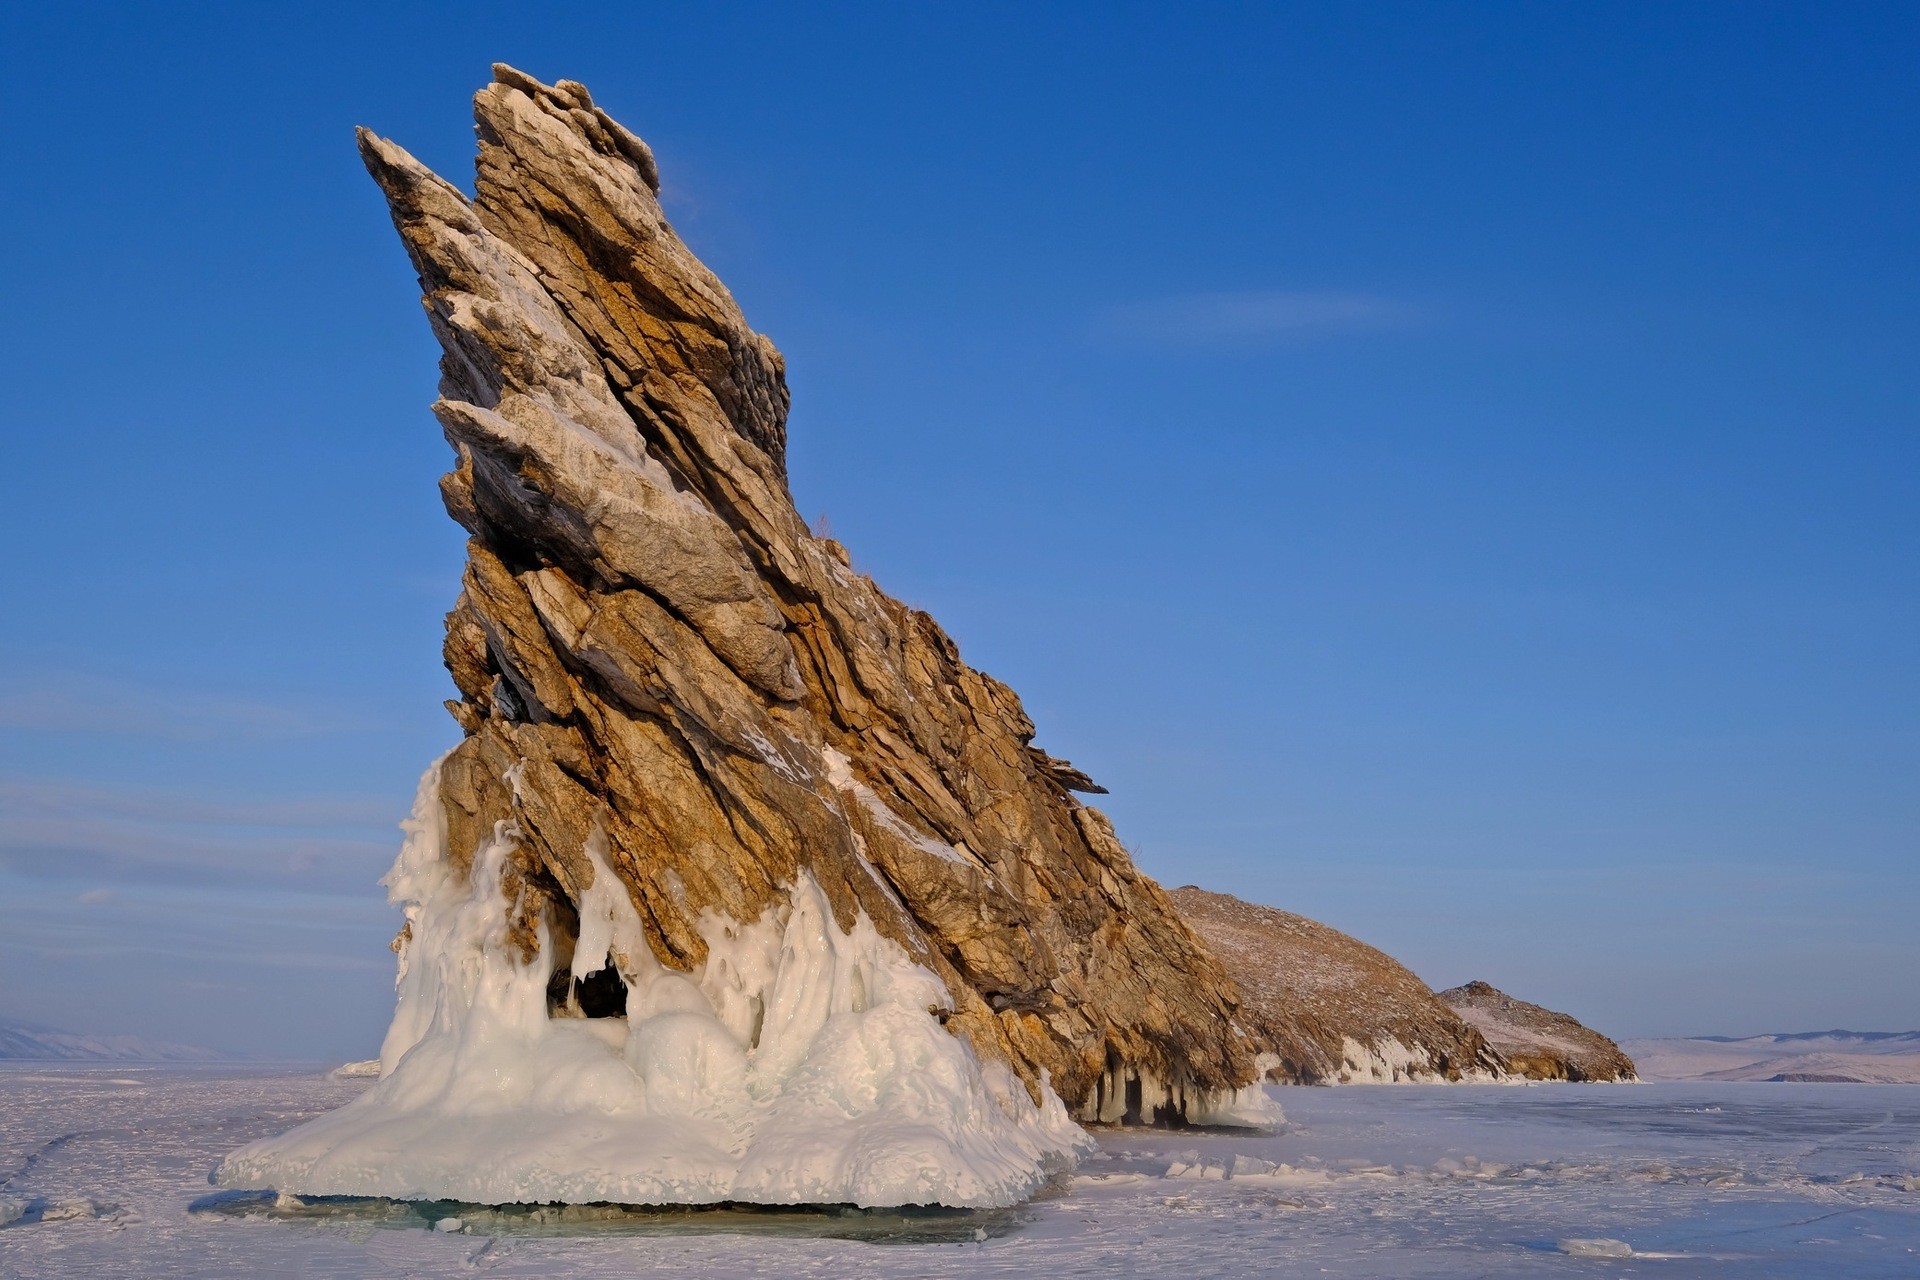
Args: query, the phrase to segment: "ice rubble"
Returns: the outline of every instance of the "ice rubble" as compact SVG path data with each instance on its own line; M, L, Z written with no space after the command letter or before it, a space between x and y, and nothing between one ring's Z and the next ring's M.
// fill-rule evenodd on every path
M1570 1256L1604 1258L1632 1258L1637 1254L1628 1242L1610 1238L1571 1238L1558 1241L1556 1246L1559 1251Z
M715 1203L1002 1206L1023 1200L1093 1145L1048 1088L1038 1105L1006 1066L981 1060L930 1013L951 1003L943 983L862 917L843 932L817 884L803 872L785 905L746 925L709 915L701 923L709 958L698 972L669 971L654 959L631 901L605 862L603 841L587 844L595 875L580 904L573 977L615 966L627 985L626 1018L550 1017L547 994L554 948L523 964L508 943L500 880L517 832L504 822L475 854L471 875L460 876L448 858L437 765L423 779L402 850L384 882L410 922L377 1084L344 1108L230 1154L214 1174L218 1185L298 1193L499 1202Z

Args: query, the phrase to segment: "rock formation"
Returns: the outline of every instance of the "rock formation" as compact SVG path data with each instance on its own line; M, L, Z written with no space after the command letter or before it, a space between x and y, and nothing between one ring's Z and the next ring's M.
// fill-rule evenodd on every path
M1409 970L1379 950L1309 918L1187 885L1169 895L1188 924L1234 975L1242 993L1241 1022L1255 1039L1265 1078L1284 1083L1324 1083L1491 1079L1504 1074L1503 1064L1478 1031L1466 1023Z
M421 280L427 318L444 349L436 414L457 459L440 487L448 512L471 534L463 590L447 621L445 660L461 696L448 706L466 735L439 771L449 854L463 872L493 832L513 834L499 905L523 958L551 949L555 1016L615 1012L641 967L695 971L709 958L708 918L747 923L788 908L796 883L816 883L842 932L863 918L941 980L952 1003L944 1024L986 1060L1008 1063L1038 1098L1043 1078L1082 1120L1175 1118L1253 1079L1253 1054L1235 1029L1236 987L1120 844L1106 818L1074 797L1100 788L1034 744L1035 728L1011 689L967 665L940 626L855 571L843 546L810 533L788 493L785 460L788 395L781 356L665 221L654 155L572 81L548 86L503 65L474 101L479 141L476 192L471 199L392 143L362 130L359 145ZM582 975L571 961L600 860L639 918L650 953Z
M1513 1073L1534 1079L1579 1082L1611 1082L1636 1080L1635 1065L1616 1043L1569 1016L1511 997L1481 980L1439 992L1439 998L1478 1030L1503 1058Z

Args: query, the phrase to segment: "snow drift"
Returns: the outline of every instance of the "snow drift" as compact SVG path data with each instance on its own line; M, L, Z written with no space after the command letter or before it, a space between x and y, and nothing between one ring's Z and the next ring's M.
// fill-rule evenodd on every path
M382 1078L364 1095L334 1113L232 1153L215 1172L217 1184L309 1194L510 1202L718 1203L999 1206L1025 1199L1092 1144L1047 1087L1038 1104L1004 1064L984 1063L937 1019L952 1003L942 982L862 918L841 930L817 885L803 871L784 906L744 924L705 914L706 964L690 974L664 969L653 956L632 901L589 841L595 876L581 900L571 979L614 968L626 986L624 1017L588 1018L550 1004L556 952L543 920L538 955L525 962L510 942L501 875L518 837L510 823L499 824L463 875L449 858L437 765L424 777L403 848L384 884L406 911L396 1011L382 1050Z

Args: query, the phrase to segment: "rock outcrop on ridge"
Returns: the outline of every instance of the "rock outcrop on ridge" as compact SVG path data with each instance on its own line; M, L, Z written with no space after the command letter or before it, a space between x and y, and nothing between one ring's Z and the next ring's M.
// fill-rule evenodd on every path
M1255 1055L1235 1026L1237 989L1154 882L1137 870L1106 818L1073 795L1098 790L1083 773L1034 745L1035 728L1011 689L966 665L941 627L855 571L843 546L810 533L789 495L785 465L788 395L781 356L665 221L653 153L568 80L548 86L503 65L476 98L477 190L471 199L392 143L362 130L359 144L421 280L427 317L444 350L436 414L457 457L441 488L447 510L471 534L463 590L447 621L445 659L461 697L448 705L466 735L439 775L453 857L466 860L500 822L521 836L501 905L521 950L571 952L597 843L638 913L658 962L684 970L704 962L703 913L750 922L781 902L801 874L817 880L843 930L861 913L944 981L955 1003L945 1025L1037 1088L1043 1075L1079 1119L1176 1118L1193 1098L1252 1080ZM558 977L555 1010L591 1014L608 992Z
M1615 1042L1569 1016L1512 997L1480 980L1440 992L1438 997L1484 1036L1515 1073L1532 1079L1577 1082L1617 1082L1637 1080L1634 1063Z
M1505 1063L1481 1035L1407 968L1374 947L1306 917L1187 885L1170 892L1184 919L1234 975L1242 993L1241 1021L1255 1040L1265 1078L1286 1084L1491 1079L1506 1075Z

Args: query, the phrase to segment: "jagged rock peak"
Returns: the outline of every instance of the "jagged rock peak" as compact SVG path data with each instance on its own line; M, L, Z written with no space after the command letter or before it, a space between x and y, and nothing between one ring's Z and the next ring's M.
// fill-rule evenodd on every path
M420 277L428 319L444 349L437 416L457 456L441 487L448 511L471 534L464 587L447 623L445 658L461 697L448 705L467 736L439 772L450 856L469 861L491 832L510 829L517 842L501 906L524 953L572 951L596 856L617 876L659 964L688 971L707 958L703 917L750 922L779 907L802 876L816 881L841 929L862 915L943 980L955 1004L946 1026L1037 1088L1043 1074L1080 1118L1168 1115L1253 1078L1252 1053L1235 1027L1236 987L1120 844L1106 818L1069 794L1100 790L1081 771L1033 746L1034 727L1010 688L966 665L941 627L852 570L844 547L809 533L788 492L784 461L788 395L781 356L662 216L654 155L571 81L548 85L501 65L476 97L478 176L471 201L393 143L362 130L361 149ZM596 998L561 985L553 998L564 1013Z

